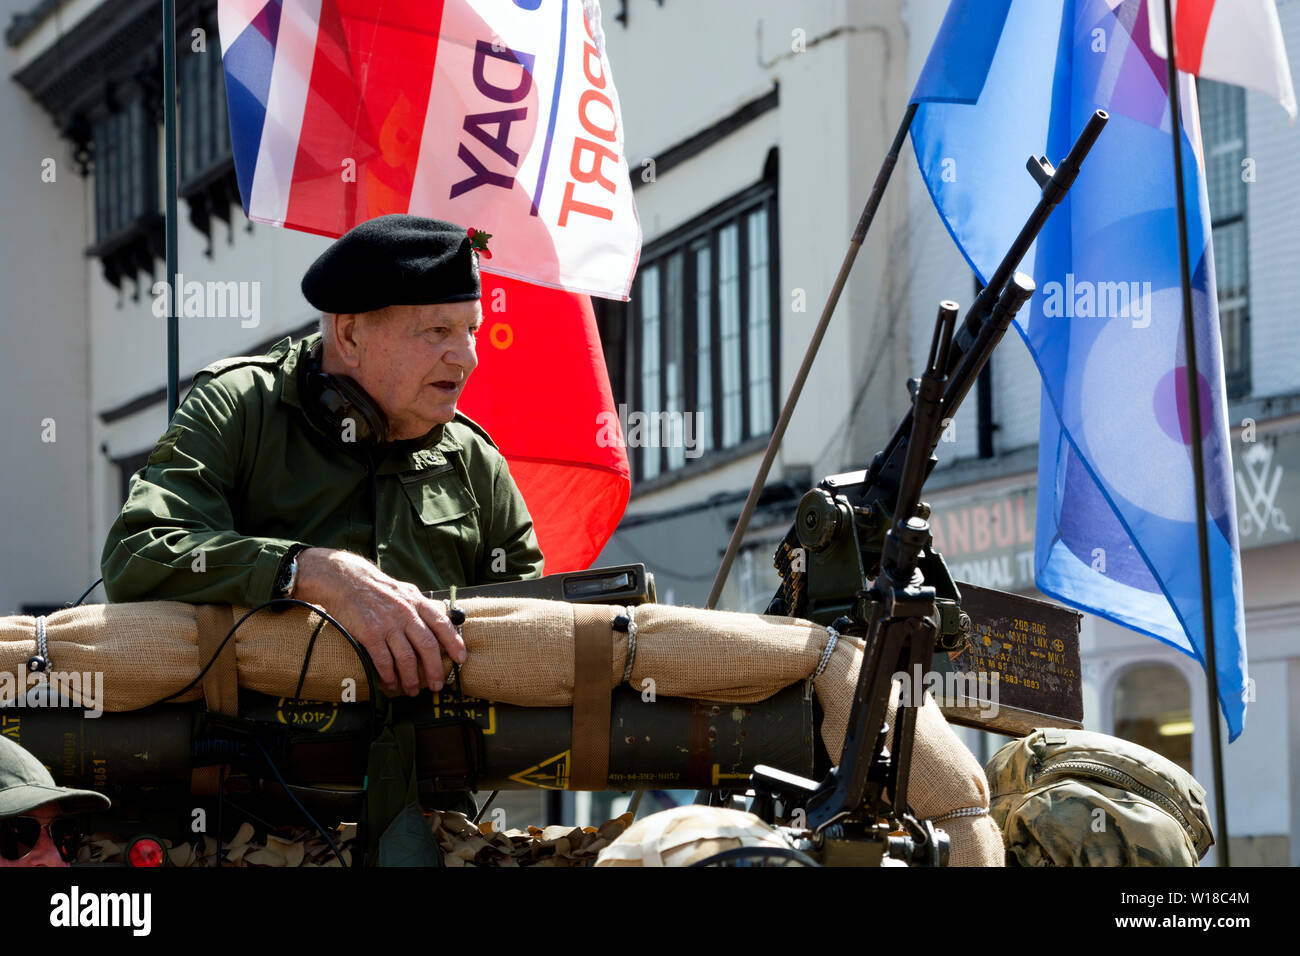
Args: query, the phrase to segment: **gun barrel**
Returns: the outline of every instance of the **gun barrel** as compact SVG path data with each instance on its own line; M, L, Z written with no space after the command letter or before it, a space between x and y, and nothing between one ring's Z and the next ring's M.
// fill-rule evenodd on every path
M919 502L927 463L942 427L944 400L947 394L947 359L952 343L952 333L958 310L957 303L945 299L940 305L926 369L918 383L913 405L913 428L899 489L900 499L897 503L896 520L904 523L913 515ZM901 500L906 493L908 500Z
M1015 316L1035 291L1035 282L1023 272L1016 272L1004 290L988 319L982 326L975 343L952 372L943 396L940 420L951 418L971 388ZM933 451L939 441L941 432L937 428L929 438L927 451Z
M949 352L949 374L953 375L970 354L982 348L986 353L973 368L977 374L987 360L987 353L997 341L986 338L984 330L1007 291L1008 284L1021 285L1015 271L1056 207L1068 192L1084 160L1110 117L1103 110L1096 110L1060 165L1043 182L1040 199L1009 249L968 311ZM882 452L873 460L863 483L863 490L892 498L900 483L904 464L901 452L908 442L912 429L912 411L910 407ZM960 401L959 397L951 406L945 401L945 412L952 414ZM1033 290L1033 282L1029 280L1029 295ZM1011 294L1019 297L1021 289Z
M1077 176L1083 162L1109 119L1108 114L1101 110L1096 110L1063 160L1042 186L1042 195L1030 216L989 279L985 288L972 304L968 319L978 321L991 311L1025 255L1034 243L1054 209L1065 196Z

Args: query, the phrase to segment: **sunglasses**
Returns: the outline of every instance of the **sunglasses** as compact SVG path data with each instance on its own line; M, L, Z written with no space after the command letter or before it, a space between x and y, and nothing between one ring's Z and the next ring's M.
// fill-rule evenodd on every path
M61 816L47 822L31 816L0 817L0 857L12 862L23 859L33 851L39 841L42 829L48 829L53 842L63 860L70 863L75 859L81 845L82 833L77 820L70 816Z

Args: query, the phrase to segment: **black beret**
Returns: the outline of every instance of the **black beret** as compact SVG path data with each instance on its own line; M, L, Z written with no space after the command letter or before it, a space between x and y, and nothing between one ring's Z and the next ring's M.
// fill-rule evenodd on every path
M480 282L477 258L466 228L446 221L403 214L390 214L362 222L339 238L309 267L302 280L302 293L310 304L323 313L361 313L395 305L418 305L469 301L480 298Z

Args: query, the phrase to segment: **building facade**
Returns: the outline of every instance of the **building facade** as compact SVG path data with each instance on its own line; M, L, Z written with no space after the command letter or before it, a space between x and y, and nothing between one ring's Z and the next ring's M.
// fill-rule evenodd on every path
M608 31L627 123L629 157L690 156L636 185L646 244L641 271L610 361L619 397L633 409L698 412L697 427L638 450L630 511L601 559L646 561L656 572L661 600L704 604L763 451L767 430L791 384L861 208L947 6L944 2L711 4L706 13L684 4L631 4L625 29ZM1300 864L1300 649L1295 638L1300 609L1300 451L1300 341L1291 330L1300 190L1295 185L1297 133L1274 101L1242 89L1202 81L1198 88L1209 185L1237 485L1253 693L1246 732L1224 752L1233 863ZM908 150L904 156L839 306L722 597L723 607L761 612L777 587L771 557L802 493L824 475L865 467L906 409L905 380L922 366L939 300L972 301L976 282L937 216ZM1020 337L1006 336L939 449L940 464L926 487L938 546L958 580L1042 598L1033 585L1040 379ZM1212 770L1204 673L1195 661L1145 636L1085 614L1081 639L1086 727L1141 742L1182 764L1209 788ZM1300 2L1278 3L1289 50L1300 51ZM977 755L986 760L1006 738L961 729ZM707 72L661 70L666 48L675 62L711 64ZM756 193L775 196L775 215L752 211ZM767 299L757 294L773 270L778 278ZM767 228L769 248L754 238L756 221ZM734 315L747 333L728 339Z
M647 563L664 602L703 605L774 424L945 8L942 0L822 0L794 5L773 0L604 0L604 31L623 110L626 143L645 244L631 301L596 303L608 367L629 436L634 485L628 513L599 561ZM11 302L10 347L0 351L5 463L0 614L61 607L97 578L100 550L130 478L165 427L165 329L159 308L162 256L161 17L155 0L0 0L7 86L0 98L9 231L0 265ZM1300 237L1299 133L1274 103L1255 93L1203 83L1200 92L1233 430L1254 696L1244 736L1225 751L1234 863L1300 864L1300 653L1294 637L1300 604L1300 341L1293 333ZM904 413L906 380L921 366L939 300L971 301L975 282L935 213L908 149L904 154L841 299L721 599L721 607L763 611L777 586L771 556L803 492L824 475L865 467ZM241 212L229 147L214 0L177 0L182 274L202 292L195 313L181 318L181 383L217 357L258 352L282 336L307 332L318 318L299 294L298 279L328 240L249 223ZM958 416L927 490L939 544L958 579L1032 596L1039 381L1025 346L1010 334ZM1082 630L1086 726L1152 745L1210 784L1209 710L1199 665L1153 640L1087 616ZM1277 2L1299 76L1300 0ZM1003 739L962 731L978 757L987 758Z

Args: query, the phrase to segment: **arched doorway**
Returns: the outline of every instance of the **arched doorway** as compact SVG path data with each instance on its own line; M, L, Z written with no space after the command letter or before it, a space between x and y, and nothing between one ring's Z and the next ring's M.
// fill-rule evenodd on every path
M1192 740L1193 726L1189 685L1180 671L1172 665L1164 663L1144 663L1131 666L1116 681L1114 693L1114 735L1149 748L1192 773Z

